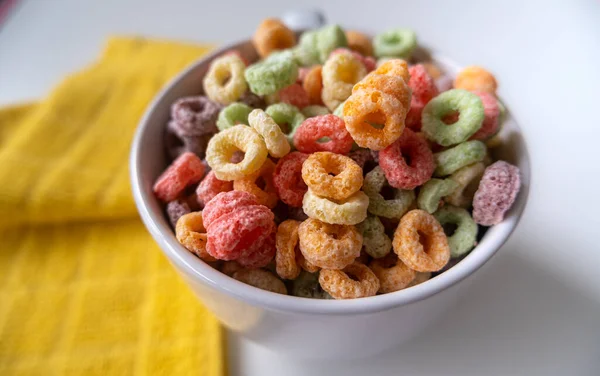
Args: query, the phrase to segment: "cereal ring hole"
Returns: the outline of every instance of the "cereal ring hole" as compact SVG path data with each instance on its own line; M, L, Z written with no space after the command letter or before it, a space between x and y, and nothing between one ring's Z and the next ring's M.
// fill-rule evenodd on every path
M360 75L360 70L356 69L341 69L338 73L338 78L345 83L354 85L356 83L362 78L362 75Z
M384 268L388 269L394 267L398 264L399 259L394 253L394 257L385 257L378 259L379 264ZM389 254L392 256L393 252Z
M458 226L456 223L447 223L442 226L447 237L451 237L455 232L457 230Z
M361 280L351 271L347 271L346 274L351 280L359 282Z
M278 122L278 125L283 133L287 135L290 133L292 128L289 123L285 122L284 122L280 124Z
M318 138L317 143L326 143L332 140L328 137L323 137L319 139Z
M465 197L473 197L475 193L479 187L479 180L475 179L473 181L469 182L469 184L465 187L463 191Z
M430 254L431 248L431 240L430 236L421 230L417 230L417 231L419 238L419 243L423 246L423 250L426 254Z
M445 115L441 118L443 122L447 125L451 125L457 122L460 118L460 113L457 111L451 111L451 112Z
M225 67L220 68L222 69L217 70L216 75L217 80L219 86L223 87L227 86L230 81L231 81L232 75L230 70Z
M392 200L396 198L396 190L388 184L387 184L383 186L379 193L385 200Z
M383 129L385 126L385 122L386 118L384 113L379 109L374 112L366 114L363 118L363 126L366 125L379 130ZM377 98L378 94L375 93L371 95L372 99L374 94ZM373 101L376 102L376 99Z
M403 39L400 34L394 33L387 33L381 36L384 42L391 44L396 44L400 43Z
M227 159L231 162L229 163L237 164L241 162L244 158L245 157L245 153L241 150L236 148L235 149L231 154L231 156Z
M263 176L260 176L256 179L255 184L259 189L264 190L266 187L266 181Z

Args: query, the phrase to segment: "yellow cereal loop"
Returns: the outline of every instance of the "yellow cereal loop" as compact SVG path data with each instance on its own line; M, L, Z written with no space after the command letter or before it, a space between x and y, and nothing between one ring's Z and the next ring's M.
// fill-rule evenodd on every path
M236 101L245 93L248 87L244 75L246 66L241 57L235 54L227 54L213 60L203 81L203 86L205 94L213 101L226 105Z
M286 136L281 130L278 124L266 113L260 109L255 109L249 114L248 119L249 125L257 131L263 138L269 154L275 158L281 158L289 153L291 149L290 145Z
M309 188L303 199L303 210L309 218L314 218L326 223L333 224L350 225L354 225L364 221L367 216L367 211L369 204L369 198L364 192L358 191L351 196L344 200L336 202L327 198L318 196Z
M260 135L252 128L245 125L237 125L216 134L211 138L206 151L206 161L212 169L216 177L220 180L230 181L240 179L259 170L267 158L268 152L264 141ZM238 150L244 152L244 158L238 163L232 163L231 159Z
M364 64L348 51L344 51L333 55L324 64L322 70L322 80L323 84L322 95L322 99L325 105L332 111L334 110L351 95L353 86L367 74Z

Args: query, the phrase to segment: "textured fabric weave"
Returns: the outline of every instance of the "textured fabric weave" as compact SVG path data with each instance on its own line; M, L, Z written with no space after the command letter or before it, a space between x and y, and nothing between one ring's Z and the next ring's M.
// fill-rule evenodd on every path
M175 273L138 219L129 187L127 161L131 139L141 115L158 90L187 65L208 51L208 47L133 38L112 38L98 62L86 69L67 78L44 101L0 109L0 375L224 375L224 366L221 328L216 320L192 294Z

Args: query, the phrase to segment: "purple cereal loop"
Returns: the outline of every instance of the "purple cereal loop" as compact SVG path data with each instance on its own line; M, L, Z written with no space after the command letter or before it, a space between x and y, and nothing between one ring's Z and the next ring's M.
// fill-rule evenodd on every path
M194 152L200 159L204 158L206 149L209 141L213 134L207 134L200 136L188 136L180 134L174 121L170 121L168 124L165 144L169 155L172 159L176 159L177 157L185 152Z
M178 200L171 201L167 204L166 209L167 214L170 222L173 227L175 227L177 222L180 217L191 212L190 208L187 202L184 200L176 199Z
M372 157L374 162L378 164L379 162L379 151L371 150Z
M374 157L369 149L357 149L352 151L351 150L348 154L348 158L349 157L355 161L363 170L364 168L366 163L370 161L373 161Z
M513 204L520 189L520 177L518 167L512 165L504 161L497 161L485 169L484 173L474 197L473 204L473 218L475 222L481 225L488 226L494 225L502 221L505 214Z
M171 114L173 121L168 123L179 137L196 137L208 134L213 134L217 132L216 121L222 106L210 100L206 96L183 97L172 104L171 110Z

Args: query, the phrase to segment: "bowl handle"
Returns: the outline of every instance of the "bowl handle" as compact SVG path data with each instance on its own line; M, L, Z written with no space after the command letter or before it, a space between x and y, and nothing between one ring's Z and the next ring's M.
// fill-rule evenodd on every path
M303 30L319 28L325 25L326 21L325 17L321 11L317 10L292 10L285 12L282 16L282 20L290 29L295 30Z

